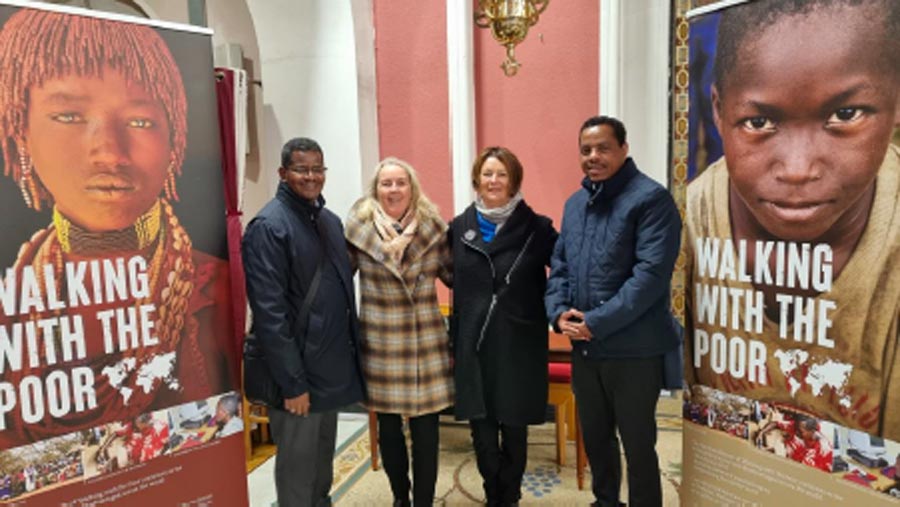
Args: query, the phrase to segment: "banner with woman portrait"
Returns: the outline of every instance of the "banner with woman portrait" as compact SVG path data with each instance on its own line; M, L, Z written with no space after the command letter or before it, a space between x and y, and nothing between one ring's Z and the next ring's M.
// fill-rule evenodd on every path
M49 5L0 3L0 191L0 401L0 500L25 505L245 505L246 497L238 360L234 353L223 191L209 31Z
M900 217L900 149L895 141L900 109L900 1L757 1L708 4L689 13L689 74L690 122L686 211L686 295L685 486L682 498L689 505L753 504L758 505L896 505L900 496Z

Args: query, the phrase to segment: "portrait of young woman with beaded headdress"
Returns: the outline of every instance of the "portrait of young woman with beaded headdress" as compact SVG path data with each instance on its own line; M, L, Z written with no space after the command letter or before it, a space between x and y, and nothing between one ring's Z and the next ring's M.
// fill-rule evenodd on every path
M227 261L198 251L173 209L186 152L188 103L179 67L160 33L148 26L24 7L10 16L0 31L0 138L4 174L15 182L27 207L34 211L52 210L52 221L21 245L13 265L0 271L0 445L4 449L114 421L234 389L234 367L228 358L231 317ZM13 206L3 203L0 212Z

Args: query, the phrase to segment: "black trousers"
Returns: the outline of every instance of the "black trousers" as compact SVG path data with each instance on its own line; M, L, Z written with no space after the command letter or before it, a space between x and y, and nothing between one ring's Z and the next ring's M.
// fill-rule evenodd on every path
M516 426L501 423L491 418L470 420L470 424L478 468L483 480L483 485L488 506L508 505L519 501L521 494L521 484L527 461L527 426Z
M268 411L273 438L277 446L275 473L275 481L279 507L323 507L331 505L330 493L333 477L333 462L337 429L337 411L310 414L305 417L270 408Z
M622 475L619 442L615 432L618 428L626 458L630 507L662 507L662 497L658 457L655 450L657 434L655 411L662 384L662 356L647 358L590 360L573 354L572 381L586 450L592 473L592 489L599 506L620 506L619 493Z
M438 469L438 448L439 442L438 413L409 418L409 424L412 441L412 475L413 505L420 506L432 505L433 502ZM397 414L378 413L378 435L380 451L384 468L389 480L395 502L401 505L408 505L410 492L409 463L405 436L403 432L401 415Z

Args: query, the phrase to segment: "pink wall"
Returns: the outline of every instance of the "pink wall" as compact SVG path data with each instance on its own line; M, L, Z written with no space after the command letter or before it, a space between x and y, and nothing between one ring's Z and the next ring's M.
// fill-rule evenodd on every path
M524 192L527 200L538 212L550 216L558 229L565 199L578 187L581 176L578 160L577 139L578 129L584 119L598 112L599 22L599 3L595 0L569 0L552 3L516 51L522 66L517 76L508 79L499 67L505 56L505 50L494 41L488 30L476 28L474 36L477 150L489 145L504 145L518 155L525 168ZM381 157L396 156L408 160L419 172L424 190L440 208L446 220L453 216L452 166L450 148L445 3L436 1L396 2L374 2L379 141ZM441 302L447 302L447 294L439 283Z
M517 59L522 65L517 75L511 78L505 76L499 66L505 58L505 49L493 40L489 30L475 28L475 71L477 146L478 151L489 145L500 145L511 149L519 158L525 169L523 189L526 201L538 212L553 218L555 227L559 228L564 201L578 187L582 174L579 166L577 140L579 127L586 118L597 113L599 106L599 3L595 0L567 0L563 2L552 2L516 50Z
M440 208L443 216L448 219L453 216L451 159L450 155L446 28L446 7L444 2L431 1L411 2L378 2L374 6L378 115L381 157L396 156L410 162L419 174L424 191Z

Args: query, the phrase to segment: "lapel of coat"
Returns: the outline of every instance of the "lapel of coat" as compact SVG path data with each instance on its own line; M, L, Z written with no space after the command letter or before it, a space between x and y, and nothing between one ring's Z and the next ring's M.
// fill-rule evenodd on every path
M462 239L463 243L475 248L483 252L487 252L489 244L484 242L477 216L477 212L474 204L472 204L463 212L462 229L459 233Z
M523 200L517 206L507 221L500 229L491 242L485 243L481 234L474 205L470 206L464 213L463 228L462 234L465 242L478 248L490 255L506 249L519 247L524 238L523 229L526 229L534 213Z
M446 232L447 226L440 219L430 218L424 218L419 221L417 233L414 238L407 247L404 266L408 269L408 267L413 265L437 243Z
M386 260L385 255L381 247L381 242L370 216L365 216L371 212L369 198L362 198L352 206L345 228L345 234L347 241L361 252L369 256L387 269L396 277L402 280L400 274Z
M488 245L488 252L491 253L509 249L517 249L522 247L522 243L527 236L527 231L531 218L534 214L530 207L523 200L517 206L506 222L497 233L495 237Z

